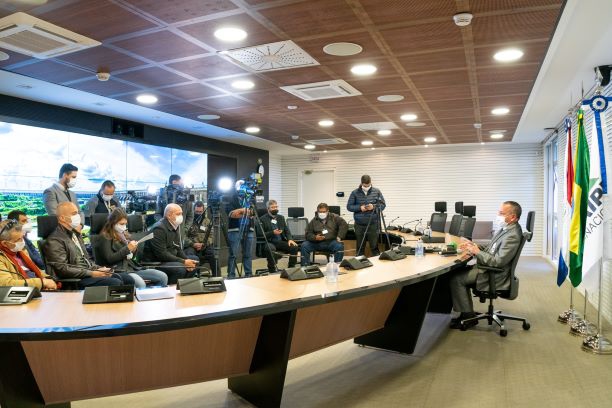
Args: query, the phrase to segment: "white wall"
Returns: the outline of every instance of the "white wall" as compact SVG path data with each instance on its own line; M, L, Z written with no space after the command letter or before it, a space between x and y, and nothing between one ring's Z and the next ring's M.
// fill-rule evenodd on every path
M343 216L346 212L346 203L351 191L359 185L361 174L368 174L372 177L373 185L381 189L387 202L385 217L388 222L399 216L397 223L404 222L417 218L428 220L434 208L434 201L447 201L450 213L454 213L454 201L464 201L464 205L477 205L476 219L480 220L493 221L501 202L508 200L518 201L523 208L525 216L520 222L524 225L527 211L536 210L535 238L524 249L524 255L542 255L543 161L542 146L538 144L499 144L399 148L340 152L319 153L282 157L282 199L281 213L286 214L288 207L298 206L299 171L317 168L333 168L336 172L336 191L343 191L346 196L331 204L341 205ZM313 161L313 157L318 157L318 161Z
M281 160L281 156L276 154L270 153L269 158L268 181L269 179L269 198L267 197L266 199L273 199L277 201L281 209L281 213L286 214L286 210L283 209L282 200L282 175Z

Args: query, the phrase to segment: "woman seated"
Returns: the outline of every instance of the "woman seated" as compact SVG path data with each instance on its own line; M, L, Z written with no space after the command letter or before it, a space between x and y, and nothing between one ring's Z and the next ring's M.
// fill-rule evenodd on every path
M145 269L132 260L138 245L137 241L131 240L127 231L127 214L122 208L116 208L112 212L102 230L94 248L96 256L96 262L102 265L115 268L115 270L128 272L134 279L136 288L142 288L146 286L145 280L150 282L151 286L167 286L168 278L164 272L153 269Z
M22 230L22 226L17 220L9 220L0 223L0 286L29 286L38 288L40 290L56 290L57 288L55 281L51 279L49 275L41 271L28 255L25 247L24 234Z

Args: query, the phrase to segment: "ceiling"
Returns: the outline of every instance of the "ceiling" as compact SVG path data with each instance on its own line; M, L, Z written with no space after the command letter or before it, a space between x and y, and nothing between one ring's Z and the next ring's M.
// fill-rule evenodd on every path
M38 0L13 0L0 2L0 18L20 10L103 43L99 46L49 60L39 60L5 50L11 58L0 62L2 70L138 106L135 97L144 92L155 94L160 101L146 108L192 120L203 114L216 114L221 118L205 123L241 133L248 126L260 127L257 138L285 145L335 137L344 139L348 143L316 147L332 150L361 148L364 140L372 140L374 147L389 147L423 145L425 136L435 136L438 144L492 142L489 136L492 130L505 130L504 142L512 139L545 56L563 6L563 0L270 0L114 0L110 1ZM232 61L220 51L275 42L292 40L321 64L316 66L259 73L252 72ZM343 78L363 95L307 102L284 91L278 87ZM342 57L325 54L322 47L332 42L353 42L363 47L363 53ZM239 27L248 33L247 39L227 44L214 37L215 29L228 26ZM398 127L388 136L380 136L374 131L358 131L351 123L392 122ZM525 55L515 63L498 63L493 58L494 53L506 47L520 48ZM349 69L359 63L374 64L378 69L372 76L355 76ZM454 24L452 15L469 10L474 16L471 25L461 28ZM425 126L408 128L399 118L404 113L414 113ZM255 85L253 89L239 92L230 85L239 79L250 79ZM401 102L379 102L377 96L395 94L405 97ZM111 80L99 82L94 74L102 68L111 71ZM509 114L495 117L490 110L501 106L509 108ZM322 118L335 121L333 127L323 128L317 124ZM482 129L476 129L473 123L482 123Z

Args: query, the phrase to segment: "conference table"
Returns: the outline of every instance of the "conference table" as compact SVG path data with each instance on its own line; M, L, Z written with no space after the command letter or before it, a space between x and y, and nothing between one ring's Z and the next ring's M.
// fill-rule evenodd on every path
M24 305L0 307L0 404L3 408L52 406L69 407L71 401L162 388L226 378L230 389L256 406L280 406L288 361L292 359L350 339L360 345L406 353L414 351L425 315L429 311L450 312L448 291L435 284L449 272L463 263L456 256L444 257L432 252L421 258L410 256L398 261L385 261L370 257L373 267L352 271L342 270L336 283L328 283L325 278L291 281L272 275L245 279L225 280L227 292L182 297L177 290L175 298L107 304L82 304L83 292L44 292L41 297ZM447 242L459 240L447 234L436 234L444 236ZM409 235L395 232L396 236L412 240ZM443 300L434 303L435 296Z

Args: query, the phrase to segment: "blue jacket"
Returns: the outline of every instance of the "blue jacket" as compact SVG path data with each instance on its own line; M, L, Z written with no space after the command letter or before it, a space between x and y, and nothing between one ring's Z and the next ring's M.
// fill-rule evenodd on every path
M45 267L44 263L40 254L34 245L28 238L24 236L24 239L26 246L28 254L32 261L36 264L39 269L43 270L46 268Z
M366 196L360 185L358 188L352 191L347 203L347 210L354 213L354 220L356 224L363 225L367 225L368 222L373 211L368 211L362 212L360 208L363 205L379 203L379 207L382 211L386 208L386 204L382 192L378 189L372 186ZM373 218L371 222L376 222L379 220Z

